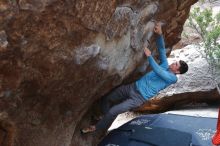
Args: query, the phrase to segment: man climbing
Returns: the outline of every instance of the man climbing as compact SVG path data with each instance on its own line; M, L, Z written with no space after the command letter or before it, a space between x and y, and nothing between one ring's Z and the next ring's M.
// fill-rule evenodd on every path
M148 48L144 47L144 52L148 59L149 63L152 68L152 71L146 74L141 78L134 83L127 85L123 85L118 88L102 99L102 111L104 114L103 118L95 125L90 126L80 130L83 134L87 133L106 129L110 126L117 116L117 115L127 111L135 109L154 96L161 90L177 82L176 74L182 74L188 71L188 65L182 60L175 62L170 65L168 65L165 48L164 41L162 34L162 29L160 24L156 22L154 30L157 36L156 43L159 54L160 64L157 64L153 57L152 58L151 52Z

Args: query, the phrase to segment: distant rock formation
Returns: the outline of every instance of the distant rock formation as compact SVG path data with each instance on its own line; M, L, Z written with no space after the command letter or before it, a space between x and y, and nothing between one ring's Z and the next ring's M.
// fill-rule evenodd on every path
M0 110L6 112L13 126L16 130L14 145L21 146L88 146L96 143L95 138L91 136L82 137L79 133L80 125L89 120L85 115L93 103L102 96L118 85L129 80L132 81L145 72L148 65L142 51L144 44L155 50L154 38L152 31L155 20L160 20L164 22L164 33L168 55L170 53L172 46L180 40L180 35L185 21L188 16L190 8L197 0L117 0L48 0L0 0ZM155 57L158 52L154 51ZM148 39L152 44L148 44ZM0 139L4 138L0 135Z

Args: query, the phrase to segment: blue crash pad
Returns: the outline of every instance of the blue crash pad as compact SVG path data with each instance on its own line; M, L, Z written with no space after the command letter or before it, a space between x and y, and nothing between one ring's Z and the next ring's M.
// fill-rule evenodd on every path
M198 117L170 114L150 114L152 115L147 115L136 118L116 129L111 131L101 142L98 146L190 146L188 145L197 146L211 146L211 139L213 134L215 133L217 120L216 118Z

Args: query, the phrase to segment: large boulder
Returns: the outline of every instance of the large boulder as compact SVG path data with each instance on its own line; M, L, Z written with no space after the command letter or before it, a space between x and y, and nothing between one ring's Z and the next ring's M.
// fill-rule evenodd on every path
M155 20L161 20L164 24L164 33L168 55L170 53L172 46L180 40L180 35L185 21L188 16L190 8L197 0L113 0L31 0L0 0L0 7L0 110L4 116L0 116L0 145L33 146L82 146L96 144L94 136L82 137L79 133L79 129L82 123L88 120L88 117L84 115L95 101L128 78L132 81L145 72L148 65L142 49L144 45L155 47L154 40L155 38L152 32ZM153 54L157 55L155 48ZM150 45L147 40L153 43Z

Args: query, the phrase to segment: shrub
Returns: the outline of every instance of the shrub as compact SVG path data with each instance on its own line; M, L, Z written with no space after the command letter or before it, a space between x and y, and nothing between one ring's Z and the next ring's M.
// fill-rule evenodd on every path
M204 48L205 57L208 62L209 63L212 70L212 72L214 72L219 68L220 70L220 43L218 39L219 39L220 35L220 23L219 25L220 19L220 12L214 15L212 9L210 8L201 9L200 7L196 7L191 10L187 23L186 21L186 26L187 26L194 30L194 32L200 36L201 40L202 41L198 44L197 44L200 48ZM186 33L184 33L182 34L186 36L184 37L188 37Z

